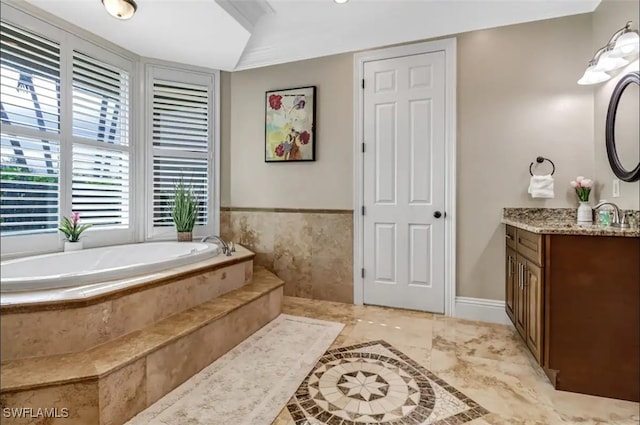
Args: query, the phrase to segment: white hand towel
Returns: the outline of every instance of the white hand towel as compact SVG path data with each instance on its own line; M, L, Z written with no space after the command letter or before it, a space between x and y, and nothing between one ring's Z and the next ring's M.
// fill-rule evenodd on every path
M528 191L532 198L554 198L554 178L550 175L535 175L531 177L529 186Z

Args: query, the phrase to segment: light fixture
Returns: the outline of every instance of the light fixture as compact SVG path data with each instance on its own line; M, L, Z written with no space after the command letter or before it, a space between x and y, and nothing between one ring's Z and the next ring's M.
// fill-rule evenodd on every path
M348 2L350 0L334 0L335 3L340 4L344 4Z
M628 56L636 54L640 51L640 37L637 32L633 31L622 33L616 41L612 54L612 57L619 57Z
M576 82L580 85L589 85L601 83L608 80L612 77L605 72L595 70L595 62L594 64L589 65L585 71L582 77Z
M125 20L130 19L135 13L137 9L137 3L133 0L101 0L105 8L109 14L118 19Z
M609 72L626 66L630 62L620 57L615 57L613 54L615 50L608 45L600 55L595 65L594 70L595 71Z
M631 30L632 21L628 21L624 27L614 33L607 44L596 52L589 64L582 78L578 80L578 84L585 85L601 83L610 79L611 77L608 73L624 67L630 63L629 57L638 53L640 50L638 31Z

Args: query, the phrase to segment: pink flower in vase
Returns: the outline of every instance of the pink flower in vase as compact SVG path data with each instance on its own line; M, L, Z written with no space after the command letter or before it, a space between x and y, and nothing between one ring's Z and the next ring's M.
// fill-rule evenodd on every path
M593 180L586 178L582 176L578 176L575 181L571 181L570 185L574 190L579 199L580 202L587 202L589 199L590 192L593 186Z

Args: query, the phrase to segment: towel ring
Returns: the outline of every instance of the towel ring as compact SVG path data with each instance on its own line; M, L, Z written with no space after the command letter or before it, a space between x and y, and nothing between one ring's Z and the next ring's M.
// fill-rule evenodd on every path
M536 162L539 164L543 163L545 160L551 163L552 167L553 167L552 170L551 175L553 175L555 171L555 164L550 159L539 156L536 158ZM534 162L531 162L529 169L530 175L533 176L532 169Z

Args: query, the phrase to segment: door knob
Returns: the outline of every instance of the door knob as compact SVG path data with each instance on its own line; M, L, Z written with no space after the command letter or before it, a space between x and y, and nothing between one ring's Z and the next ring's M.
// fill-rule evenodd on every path
M439 211L435 211L433 214L434 217L436 218L440 218L442 215L443 214Z

